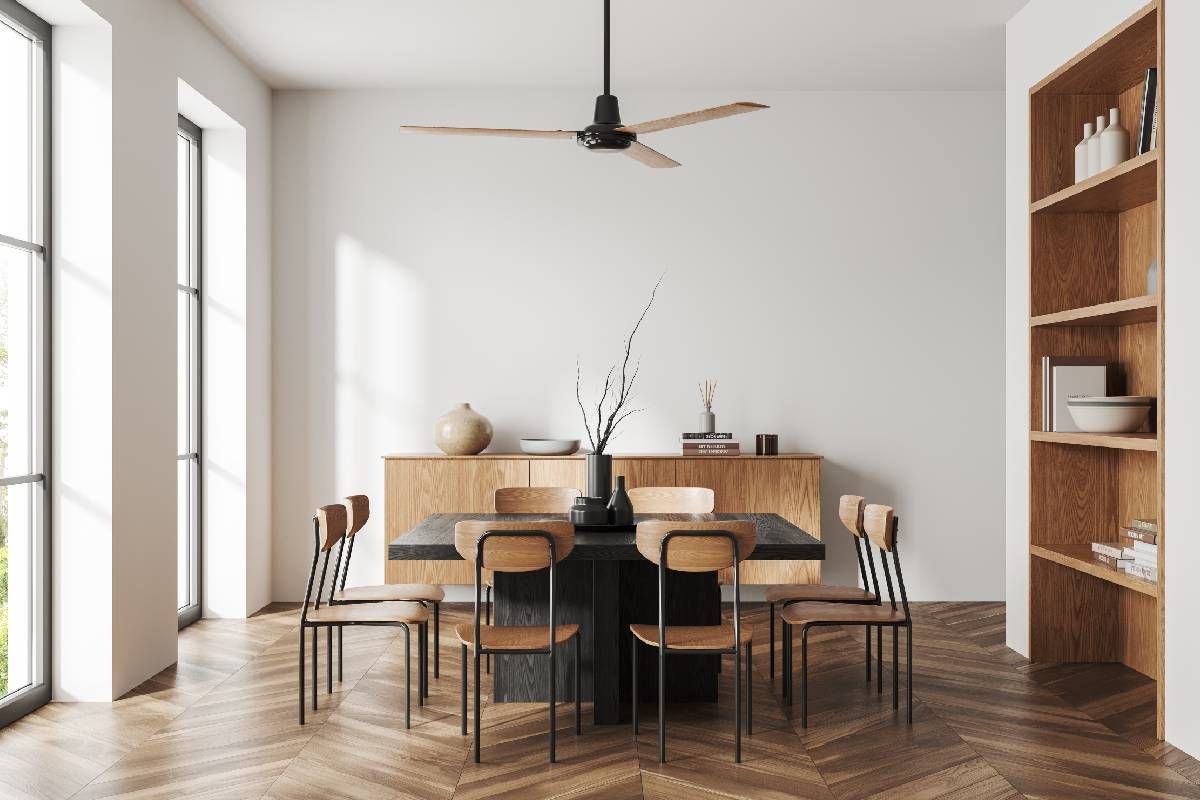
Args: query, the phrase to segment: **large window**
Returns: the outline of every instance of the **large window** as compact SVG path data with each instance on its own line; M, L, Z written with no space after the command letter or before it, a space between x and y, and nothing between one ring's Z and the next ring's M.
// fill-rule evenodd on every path
M47 409L46 363L48 327L48 196L47 191L49 26L12 0L0 0L0 726L48 700L48 596Z
M201 613L201 487L200 470L201 448L201 348L202 338L200 293L201 289L201 131L196 125L180 115L177 139L177 237L177 432L177 554L178 586L177 593L180 628L198 619Z

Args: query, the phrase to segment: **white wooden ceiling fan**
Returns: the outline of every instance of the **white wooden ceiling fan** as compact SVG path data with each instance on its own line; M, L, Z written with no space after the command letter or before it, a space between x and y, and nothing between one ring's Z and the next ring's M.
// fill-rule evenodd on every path
M639 135L670 129L768 108L763 104L742 101L630 125L622 124L619 111L618 98L610 93L610 0L604 0L604 66L603 71L604 93L596 98L593 124L581 130L547 130L404 125L401 130L413 132L446 135L489 136L516 138L573 139L581 146L589 150L604 152L620 151L649 167L660 168L679 167L680 163L638 141Z

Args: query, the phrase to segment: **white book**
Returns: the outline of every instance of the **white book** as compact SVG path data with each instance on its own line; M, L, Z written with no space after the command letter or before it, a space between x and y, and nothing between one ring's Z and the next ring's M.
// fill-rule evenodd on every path
M1153 555L1127 547L1123 549L1121 557L1131 559L1137 564L1157 567L1157 555Z
M1091 548L1093 552L1100 553L1115 558L1124 558L1123 552L1123 548L1117 545L1113 545L1102 543L1092 543Z
M1152 544L1138 540L1133 541L1133 550L1143 552L1157 559L1158 548L1157 544Z
M1157 569L1153 567L1136 565L1123 566L1123 570L1129 574L1153 582L1157 582Z
M1068 432L1076 432L1080 430L1071 416L1067 404L1068 398L1082 396L1106 396L1107 367L1103 365L1063 365L1052 367L1052 375L1051 422L1053 431Z

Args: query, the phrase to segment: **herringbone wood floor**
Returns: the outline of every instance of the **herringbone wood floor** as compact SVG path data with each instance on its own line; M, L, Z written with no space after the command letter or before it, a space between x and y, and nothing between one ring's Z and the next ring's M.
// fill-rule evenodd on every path
M0 798L498 798L980 798L1200 798L1200 764L1154 737L1152 683L1120 665L1030 665L1003 645L1003 604L932 603L915 605L915 712L911 729L864 680L861 633L833 628L815 630L811 645L811 717L807 732L782 708L767 676L765 607L751 611L756 626L755 735L744 741L744 764L731 763L730 666L723 673L721 704L669 708L667 765L657 764L654 713L646 707L641 738L635 743L627 726L590 727L574 737L570 704L559 708L559 764L546 764L544 706L484 703L483 764L471 763L468 740L458 735L458 648L448 633L468 610L449 606L443 613L442 679L432 684L431 705L414 713L413 729L403 730L403 640L387 629L346 630L345 679L301 728L296 721L296 608L272 608L247 621L201 621L180 634L180 661L114 704L53 704L0 732Z

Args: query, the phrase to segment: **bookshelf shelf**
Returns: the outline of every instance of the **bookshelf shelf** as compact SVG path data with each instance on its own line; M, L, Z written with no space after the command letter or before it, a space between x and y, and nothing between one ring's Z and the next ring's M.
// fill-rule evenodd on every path
M1032 214L1055 213L1116 212L1126 211L1155 201L1157 196L1158 150L1153 150L1147 153L1135 156L1100 174L1061 190L1033 203L1030 210Z
M1090 544L1048 544L1030 546L1030 554L1102 580L1158 599L1158 584L1138 578L1095 561L1092 556Z
M1112 449L1157 452L1158 444L1156 433L1101 434L1097 433L1031 431L1030 438L1032 442L1038 442L1108 448Z
M1159 298L1157 294L1123 299L1059 312L1039 315L1031 318L1030 327L1055 327L1112 326L1129 325L1156 321L1158 316Z
M1032 662L1121 662L1157 681L1157 735L1164 736L1164 677L1165 566L1160 548L1157 585L1112 569L1092 559L1090 542L1110 540L1135 517L1160 520L1159 543L1165 544L1162 513L1165 481L1162 446L1167 430L1163 403L1156 404L1155 433L1103 434L1041 431L1042 357L1090 356L1110 365L1108 393L1163 396L1164 304L1168 285L1163 246L1166 84L1162 54L1163 5L1173 0L1153 0L1029 90L1029 300L1029 425L1029 654ZM1074 182L1074 150L1085 124L1115 108L1131 138L1127 161L1084 181ZM1145 110L1151 69L1156 70L1157 144L1149 152L1139 153L1141 121L1154 110ZM1157 294L1147 293L1149 266L1157 261Z

